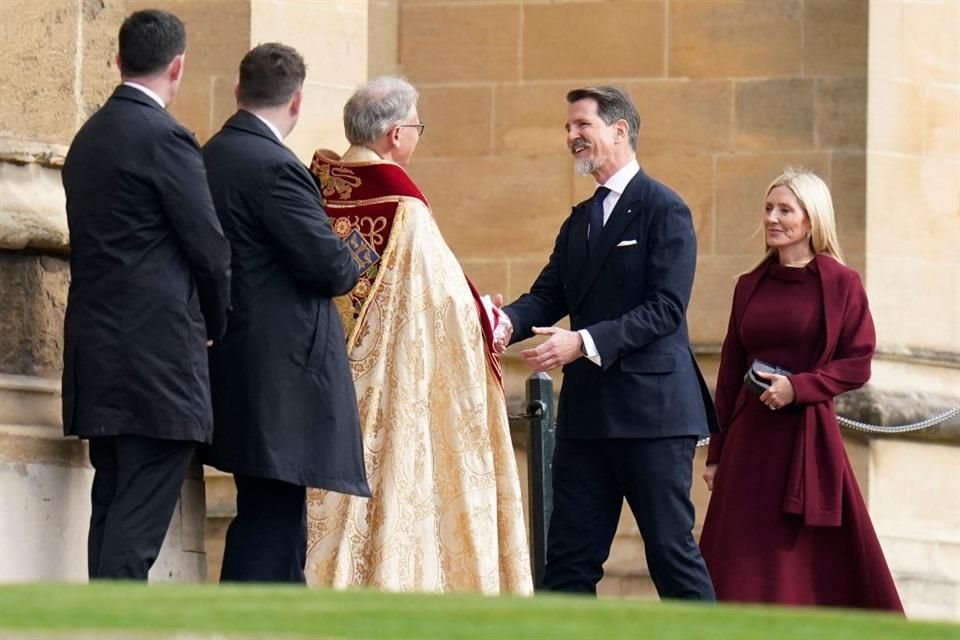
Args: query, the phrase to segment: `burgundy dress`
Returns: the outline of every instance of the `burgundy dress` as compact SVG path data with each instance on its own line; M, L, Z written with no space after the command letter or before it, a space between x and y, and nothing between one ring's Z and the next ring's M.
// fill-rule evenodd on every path
M701 538L702 552L714 584L718 600L903 610L860 492L838 436L829 443L840 450L836 455L839 526L811 526L802 511L798 513L784 507L786 496L790 495L790 471L809 450L799 445L812 398L800 398L804 383L797 378L798 402L773 412L739 383L749 363L757 358L798 373L815 371L825 351L827 336L821 258L800 269L768 262L753 273L755 285L748 295L741 292L741 309L736 302L718 376L718 411L724 432L712 442L708 462L719 464ZM830 258L829 271L844 267ZM832 416L832 399L818 404L828 404ZM827 429L838 429L834 419Z

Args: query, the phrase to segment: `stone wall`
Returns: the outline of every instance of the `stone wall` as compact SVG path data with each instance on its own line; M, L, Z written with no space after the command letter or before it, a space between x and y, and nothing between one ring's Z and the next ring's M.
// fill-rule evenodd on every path
M922 2L907 0L875 0L871 3L870 24L871 32L869 90L870 125L868 131L868 287L883 347L890 352L947 351L956 357L960 343L960 145L960 51L957 34L960 29L960 3L949 0Z
M881 413L900 413L897 422L913 420L960 403L960 113L960 3L950 0L871 0L869 10L868 101L866 211L866 282L879 339L871 386ZM909 612L918 615L960 618L960 494L954 488L960 477L959 421L937 435L945 444L884 440L871 446L868 505Z
M834 187L843 244L853 265L863 268L866 111L867 5L863 0L666 0L543 2L401 0L397 6L398 39L395 67L421 89L420 115L428 127L412 163L412 172L432 203L442 231L480 289L514 296L525 291L546 260L560 224L574 203L593 193L592 178L576 178L564 143L565 91L600 81L622 84L633 94L642 118L638 156L649 174L676 188L692 208L699 240L699 269L689 316L693 341L712 345L722 340L735 275L759 258L762 239L752 236L760 222L764 189L786 164L804 164L818 171ZM378 71L394 70L382 63Z
M573 203L592 193L592 180L574 176L563 135L566 90L591 83L616 82L632 92L643 119L638 153L645 170L680 191L693 210L701 250L689 325L708 379L714 376L735 276L760 256L759 224L764 187L787 164L804 164L818 171L832 186L847 261L865 274L881 345L867 412L879 420L902 422L946 407L960 395L960 89L960 3L948 0L130 0L5 0L0 3L0 452L0 522L24 521L15 509L34 509L27 529L0 528L0 545L24 554L20 568L36 565L34 577L81 579L88 471L82 444L59 439L60 327L68 279L65 262L68 243L58 171L74 131L108 96L117 80L115 31L127 12L148 6L171 9L188 23L186 82L171 111L205 142L234 110L233 86L240 57L254 43L276 40L298 47L309 64L304 114L288 143L305 162L317 147L344 149L340 109L354 86L369 76L402 72L421 89L420 114L427 128L410 170L432 203L443 232L479 289L513 297L526 290L547 258L557 229ZM947 434L936 444L897 440L849 440L850 455L911 614L960 617L956 491L957 437ZM600 591L610 596L653 596L643 569L642 544L626 514ZM507 364L511 406L518 407L525 373L513 349ZM198 529L194 520L174 534L182 549L194 554ZM30 537L41 540L52 564L27 554ZM229 515L229 478L218 478L225 487L219 534ZM693 494L701 522L707 496L696 480ZM188 514L203 508L196 492L184 500ZM183 578L163 559L156 573ZM7 573L0 580L29 578L28 573Z

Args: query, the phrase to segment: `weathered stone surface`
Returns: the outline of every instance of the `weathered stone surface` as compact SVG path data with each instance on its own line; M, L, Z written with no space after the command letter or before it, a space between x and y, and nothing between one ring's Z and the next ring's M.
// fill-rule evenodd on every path
M509 295L508 286L508 261L499 259L491 260L460 260L466 275L482 295L488 294L492 297L499 292L505 299Z
M738 81L735 90L735 141L738 148L752 150L770 149L785 150L806 150L815 147L814 130L814 80L791 78L787 79Z
M444 86L421 88L419 92L418 114L427 127L416 149L416 158L437 157L473 157L487 155L491 152L492 142L491 124L493 104L493 87L454 87Z
M77 2L63 2L27 0L4 0L0 5L0 84L3 88L0 100L0 135L23 137L39 141L65 143L71 139L81 118L79 111L81 96L75 84L79 7Z
M665 75L664 23L664 3L658 0L641 2L609 2L595 3L581 2L550 4L526 4L523 9L522 68L524 80L564 79L581 78L593 83L599 78L658 77Z
M951 86L943 85L935 85L929 86L925 97L923 147L925 154L945 156L960 160L960 83Z
M871 77L869 83L867 132L869 149L873 151L909 154L921 153L924 137L917 132L917 124L923 122L923 87L912 82L884 77Z
M503 156L490 158L473 158L468 160L422 159L415 157L411 166L412 175L431 203L434 214L447 242L461 259L482 257L491 258L503 257L520 258L547 256L553 245L556 231L570 210L570 162L565 157L547 158Z
M62 370L63 322L69 279L68 263L62 259L28 253L0 251L0 298L3 302L3 311L0 315L0 371L17 374L29 374L54 377Z
M36 163L14 163L0 161L0 249L19 249L28 247L56 251L65 251L69 242L65 210L65 198L61 183L59 170Z
M960 268L954 263L946 263L921 257L909 257L885 256L883 260L874 259L872 246L868 252L867 273L867 289L878 337L878 344L884 347L900 347L923 348L956 352L960 339ZM907 375L902 382L910 388L918 384Z
M866 70L868 50L867 36L869 25L868 7L872 4L866 0L805 0L803 14L803 49L804 75L811 76L865 74Z
M369 0L368 15L368 30L367 34L368 46L368 74L371 78L382 75L397 73L399 65L399 38L400 34L399 15L399 3L394 0Z
M494 152L501 154L509 153L543 155L564 155L568 153L565 143L564 125L567 114L567 103L565 97L568 91L581 85L572 82L568 85L544 84L495 85L494 90Z
M276 6L280 16L277 32L262 41L278 40L294 47L304 56L308 69L308 78L311 83L337 87L353 87L365 78L368 70L368 3L351 0L328 0L321 2L310 0L286 0ZM236 57L233 67L238 64L240 57ZM251 45L257 44L261 40L252 40ZM234 0L223 0L233 5Z
M930 2L902 2L902 13L904 38L902 50L903 60L903 74L915 82L923 84L941 83L946 84L960 84L960 39L956 36L960 28L960 3L953 0L938 0Z
M771 77L800 75L802 62L802 30L797 26L802 17L802 2L798 0L781 0L774 2L767 0L672 0L669 4L669 75L699 77Z
M687 81L686 80L632 82L628 87L640 114L642 122L639 139L639 150L642 155L668 153L702 153L733 150L733 83L726 80Z
M506 81L519 79L521 11L521 5L481 5L464 3L455 5L401 5L400 22L400 61L403 72L414 82L423 83Z
M78 53L81 57L79 73L82 102L80 117L84 120L94 113L107 99L121 79L115 60L117 54L119 29L127 13L127 0L83 0L80 31L82 38L82 47Z
M850 265L853 256L859 256L861 261L866 251L866 155L862 153L835 153L831 156L829 185L834 206L837 229L842 250Z
M868 243L870 252L885 259L913 257L924 261L941 262L944 266L955 265L960 234L960 158L927 157L887 154L874 154L868 158Z
M0 373L0 425L28 425L32 428L47 428L58 434L62 428L61 393L60 379ZM5 444L0 447L0 451L7 460L24 461L30 459L25 455L17 455L18 447ZM70 464L70 460L64 460L58 452L50 457L38 458L45 461L62 464ZM10 432L9 436L25 435Z
M863 150L866 144L867 96L867 79L862 77L821 79L816 82L815 93L815 123L817 145L822 148L844 148Z

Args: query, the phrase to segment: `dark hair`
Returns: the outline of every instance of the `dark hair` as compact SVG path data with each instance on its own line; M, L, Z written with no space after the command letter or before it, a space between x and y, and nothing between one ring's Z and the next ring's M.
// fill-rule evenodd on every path
M151 75L164 69L177 56L183 53L186 47L186 34L183 22L174 14L159 10L143 10L133 13L125 19L119 30L119 56L122 75L135 77Z
M641 122L639 114L628 93L622 88L611 85L587 87L570 91L565 98L569 104L588 98L593 99L597 102L599 117L609 126L621 119L627 121L629 141L632 147L636 151L639 130Z
M252 108L274 107L284 104L290 100L296 91L302 87L306 74L306 66L301 55L294 48L278 43L263 43L248 52L241 61L239 69L238 102L241 106Z

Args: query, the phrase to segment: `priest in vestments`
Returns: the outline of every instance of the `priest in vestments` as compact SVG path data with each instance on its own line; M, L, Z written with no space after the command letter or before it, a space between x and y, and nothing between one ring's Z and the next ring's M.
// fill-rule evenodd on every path
M351 247L362 274L356 288L336 301L346 331L348 351L359 404L366 466L372 497L367 499L319 490L308 494L307 583L341 588L367 586L396 591L477 591L485 593L531 593L532 583L518 473L509 431L499 362L492 346L496 311L482 302L439 232L426 199L404 170L423 130L416 109L417 91L402 78L386 77L373 80L359 88L344 108L345 133L352 145L342 157L322 149L315 154L311 169L319 184L333 228Z

